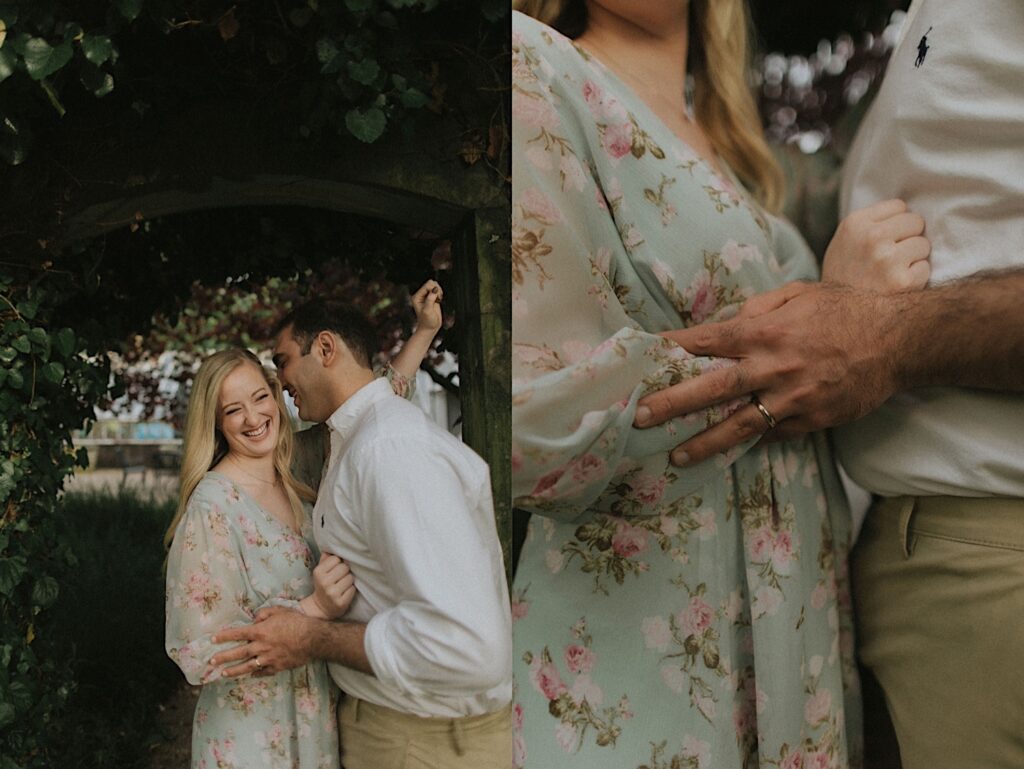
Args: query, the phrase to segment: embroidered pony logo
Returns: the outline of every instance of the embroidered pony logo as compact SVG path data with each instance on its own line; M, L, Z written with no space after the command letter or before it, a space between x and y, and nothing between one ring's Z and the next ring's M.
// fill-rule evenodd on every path
M932 28L931 26L922 37L918 45L918 54L914 64L915 68L921 67L930 48L927 39L927 35L931 32Z

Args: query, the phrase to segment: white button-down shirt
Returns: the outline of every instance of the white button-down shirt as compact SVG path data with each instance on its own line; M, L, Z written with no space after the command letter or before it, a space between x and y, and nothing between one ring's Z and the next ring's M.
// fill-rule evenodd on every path
M328 665L333 678L346 693L373 703L425 717L455 717L488 713L505 706L511 700L511 615L500 546L497 537L487 465L471 449L430 421L423 411L394 394L386 380L378 378L355 393L329 419L331 454L314 510L314 531L319 547L348 561L359 593L345 619L366 622L365 650L376 677L336 664Z

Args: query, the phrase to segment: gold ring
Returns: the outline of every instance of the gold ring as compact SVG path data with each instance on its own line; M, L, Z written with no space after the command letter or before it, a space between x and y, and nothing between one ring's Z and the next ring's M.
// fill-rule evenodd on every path
M255 663L256 667L258 671L262 666L257 656L254 656L253 659Z
M777 420L757 397L756 395L752 395L752 402L760 412L767 424L769 430L775 428L777 424Z

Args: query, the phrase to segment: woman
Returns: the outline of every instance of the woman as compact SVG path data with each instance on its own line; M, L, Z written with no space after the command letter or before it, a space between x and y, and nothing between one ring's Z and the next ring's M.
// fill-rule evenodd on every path
M514 599L516 662L516 759L521 767L639 768L843 767L859 761L859 709L846 570L850 518L827 446L819 438L756 446L682 471L669 463L669 451L728 411L720 407L643 432L632 427L639 397L727 362L693 357L657 333L729 317L751 296L795 279L817 278L813 257L791 226L768 213L781 198L781 178L763 138L746 78L746 14L741 1L519 0L513 22L513 488L517 504L534 513L517 571ZM841 265L879 249L864 233L892 232L892 258L869 278L875 286L917 285L928 269L919 236L924 225L891 201L863 212L830 248L829 263Z
M221 628L249 622L263 606L285 605L326 619L342 616L356 592L347 565L332 555L319 555L311 532L308 505L316 495L294 477L290 468L293 441L279 380L248 350L232 349L213 354L204 361L195 379L186 419L179 508L167 536L171 539L167 575L167 651L193 685L203 684L193 724L192 767L269 767L321 769L339 767L336 709L337 691L321 661L272 676L222 680L208 660L223 647L212 644L211 636ZM440 288L431 280L412 297L419 325L386 373L397 391L411 394L409 383L440 325Z

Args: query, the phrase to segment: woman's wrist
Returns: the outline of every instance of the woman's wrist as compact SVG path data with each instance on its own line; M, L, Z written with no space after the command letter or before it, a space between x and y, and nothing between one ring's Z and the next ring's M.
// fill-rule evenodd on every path
M298 601L298 607L301 613L309 617L316 619L330 619L317 602L314 593Z

